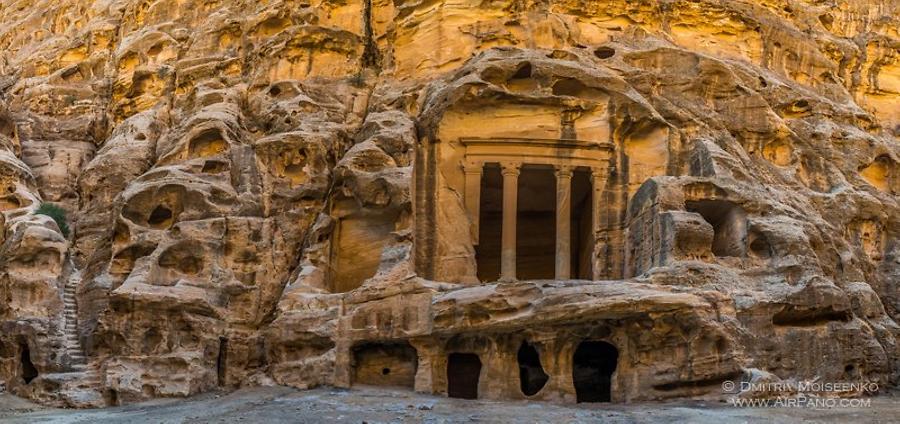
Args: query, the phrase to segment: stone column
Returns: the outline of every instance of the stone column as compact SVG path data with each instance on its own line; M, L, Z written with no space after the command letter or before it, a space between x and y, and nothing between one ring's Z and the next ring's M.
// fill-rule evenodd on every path
M521 164L517 163L501 163L503 180L502 229L501 266L500 281L514 281L516 278L516 246L518 181L519 171Z
M607 225L602 219L607 214L601 209L603 206L603 201L602 197L608 176L608 169L605 167L591 168L592 186L592 230L594 237L594 248L592 254L592 280L599 280L604 278L607 266L606 255L607 248L604 232L608 230Z
M568 166L556 166L556 247L555 278L558 280L566 280L571 278L571 194L572 167Z
M481 183L483 172L483 163L475 163L473 164L468 164L464 167L465 179L465 205L470 224L470 234L473 245L477 245L479 241L480 198Z

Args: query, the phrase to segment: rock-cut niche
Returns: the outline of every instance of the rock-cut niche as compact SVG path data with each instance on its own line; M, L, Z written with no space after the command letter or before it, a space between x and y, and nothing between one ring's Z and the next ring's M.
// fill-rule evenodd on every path
M329 277L329 288L332 293L341 293L353 290L361 286L363 282L376 274L381 262L381 252L395 228L395 223L398 216L397 212L377 210L373 211L357 212L338 218L332 237L331 266Z
M747 238L747 223L746 214L741 207L731 202L722 200L701 200L685 202L686 211L697 213L714 228L714 236L711 248L713 254L718 257L742 257L746 254Z
M410 388L414 387L417 364L417 351L407 343L385 344L370 343L358 346L353 349L353 384L359 384L381 386Z

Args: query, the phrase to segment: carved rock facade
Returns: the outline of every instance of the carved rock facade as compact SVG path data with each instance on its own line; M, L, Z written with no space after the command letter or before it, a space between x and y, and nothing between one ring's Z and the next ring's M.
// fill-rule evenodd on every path
M744 379L900 382L900 42L895 2L719 1L712 0L431 2L368 0L327 1L21 0L0 9L0 380L6 390L48 403L78 407L111 405L157 397L190 395L215 388L274 383L297 386L374 384L467 398L618 402L721 394L721 381ZM70 236L36 209L45 201L60 204L69 214Z

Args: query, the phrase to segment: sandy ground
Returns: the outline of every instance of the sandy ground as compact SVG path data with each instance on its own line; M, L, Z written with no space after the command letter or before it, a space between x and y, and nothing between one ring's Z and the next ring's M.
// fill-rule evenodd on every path
M555 424L585 422L624 423L696 423L700 424L825 422L830 423L900 423L900 393L873 398L869 408L739 408L720 402L678 402L622 404L561 405L539 402L514 401L510 402L457 400L402 391L367 388L347 390L323 388L304 392L284 387L265 387L240 390L228 393L209 393L186 399L161 400L97 410L70 410L46 408L7 394L0 394L0 423L234 423L402 423L551 423Z

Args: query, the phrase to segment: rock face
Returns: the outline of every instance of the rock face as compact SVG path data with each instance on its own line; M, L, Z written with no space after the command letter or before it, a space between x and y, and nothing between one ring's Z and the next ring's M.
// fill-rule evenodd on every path
M0 10L0 388L51 404L79 407L111 405L156 397L185 396L221 387L279 383L296 387L380 385L466 398L617 402L720 395L722 381L742 379L877 382L882 389L900 383L900 11L895 1L804 0L468 1L20 0ZM70 232L37 209L52 202L66 209Z

